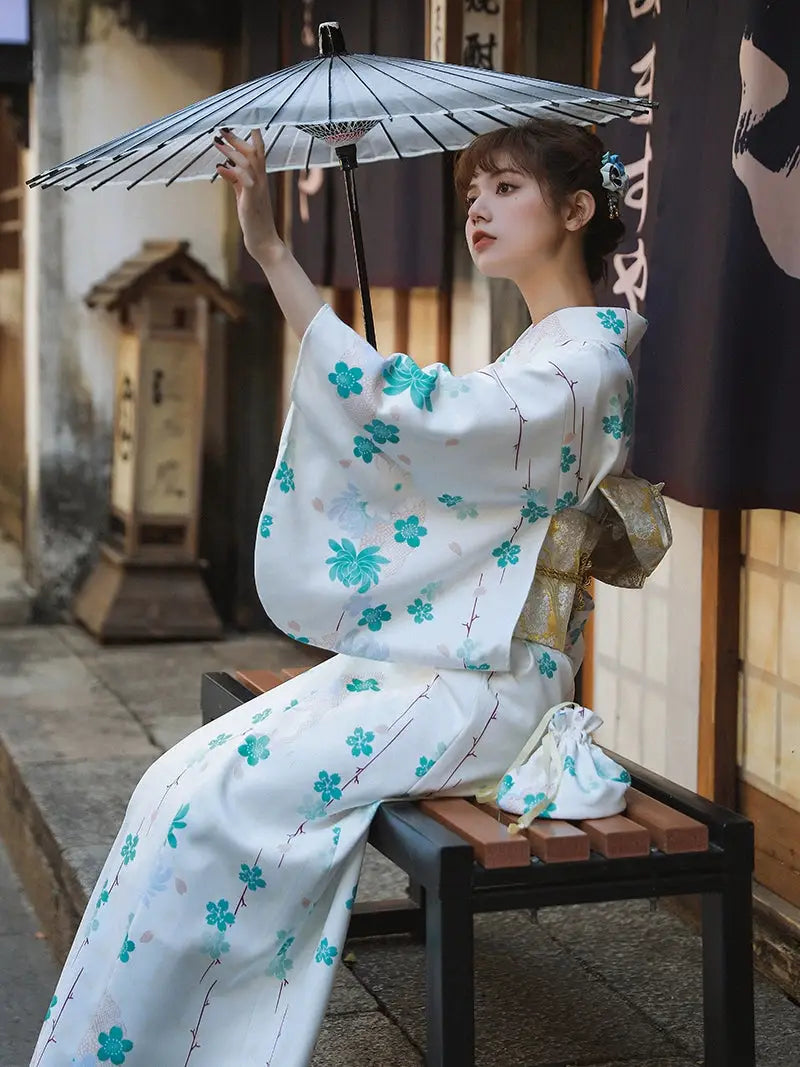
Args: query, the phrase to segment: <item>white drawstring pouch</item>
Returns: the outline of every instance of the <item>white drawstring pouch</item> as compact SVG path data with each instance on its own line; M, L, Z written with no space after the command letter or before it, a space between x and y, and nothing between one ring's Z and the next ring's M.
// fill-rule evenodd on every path
M522 817L509 828L512 833L527 826L536 818L576 820L600 818L622 813L626 806L625 795L631 781L627 771L604 753L591 737L603 720L591 710L569 701L549 710L514 765L503 778L494 798L500 809Z

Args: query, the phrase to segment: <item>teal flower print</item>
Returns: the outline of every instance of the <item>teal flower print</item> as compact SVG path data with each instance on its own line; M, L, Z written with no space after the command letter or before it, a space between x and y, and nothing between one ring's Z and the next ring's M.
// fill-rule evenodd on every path
M48 1009L45 1016L45 1022L51 1017L51 1013L52 1009L56 1006L58 1002L58 998L54 995L51 1001Z
M335 958L338 954L338 950L335 946L329 945L327 938L322 938L315 955L315 961L318 963L323 963L328 966L332 966Z
M358 883L352 889L350 898L345 902L345 909L352 911L355 901L358 887Z
M386 603L373 608L368 608L363 611L361 617L358 622L358 626L367 626L370 631L375 632L379 631L382 627L383 623L390 621L392 617L391 612L387 610Z
M102 1062L109 1061L117 1067L125 1063L126 1055L135 1046L131 1040L124 1038L122 1029L118 1026L113 1026L108 1033L102 1031L98 1035L99 1047L97 1053L97 1059Z
M365 463L370 464L374 454L379 454L381 451L371 439L361 436L357 436L353 438L354 446L353 453L355 457L363 459Z
M419 547L421 538L427 535L428 532L426 527L420 525L420 518L416 515L411 515L404 519L396 520L394 524L396 532L394 538L397 543L407 543L410 547L415 548Z
M276 478L279 482L281 491L287 493L295 489L294 477L294 473L293 469L289 467L285 461L282 461L276 473Z
M623 435L628 439L632 436L634 428L634 392L632 383L629 380L626 384L626 397L623 409L621 427Z
M521 516L530 523L533 523L540 519L548 518L549 512L545 503L545 494L542 490L527 489L522 493L522 498L525 502L521 510Z
M456 516L458 520L464 520L468 518L476 518L478 515L478 510L475 504L471 503L461 503L457 509Z
M130 955L135 949L135 942L129 939L127 931L123 938L122 945L118 957L121 962L126 963L130 961Z
M432 769L436 762L436 759L430 759L421 755L418 765L415 770L415 777L422 778Z
M359 395L363 390L360 380L363 376L363 371L358 367L350 368L342 361L335 363L334 371L327 376L330 383L335 385L339 396L344 399L348 398L350 394Z
M468 663L465 665L467 670L487 671L491 670L490 664L484 662L480 664L472 664Z
M222 932L215 930L213 931L205 931L205 935L203 939L202 948L203 954L213 959L219 959L221 956L230 951L230 943L226 941Z
M291 935L289 931L281 930L276 934L276 938L279 944L277 955L285 957L295 940L295 937Z
M264 721L270 716L272 712L272 708L266 708L259 712L254 714L251 719L251 723L254 725Z
M341 834L341 826L337 826L332 829L333 842L333 846L335 849L338 845Z
M238 753L245 758L248 765L255 766L261 761L269 758L270 752L268 748L269 738L267 735L258 735L251 734L246 736L244 743L237 748Z
M615 396L610 399L609 404L612 409L612 413L602 419L604 433L619 441L624 437L627 441L632 436L634 428L634 392L632 384L629 380L626 384L626 395L624 403L621 396Z
M257 889L266 887L266 883L262 876L262 870L259 866L255 865L251 868L246 864L242 862L239 876L239 880L245 883L249 890L255 892Z
M190 805L188 803L181 806L172 821L168 831L166 839L172 849L176 849L178 843L174 830L186 828L186 822L184 820L189 811Z
M380 686L375 678L370 678L363 680L355 677L346 685L346 689L351 692L358 692L368 691L380 692Z
M332 581L340 581L345 587L358 586L358 593L366 593L373 584L378 585L380 568L390 560L378 554L380 546L368 546L359 551L349 539L342 537L341 544L331 539L328 543L335 555L328 558L325 562L331 567L329 576Z
M287 632L287 636L291 639L299 643L308 644L310 643L310 639L308 637L295 635Z
M235 923L235 916L230 910L228 900L221 899L217 902L209 901L206 906L207 909L206 922L209 926L214 926L219 931L224 933L228 927Z
M546 676L551 680L559 668L556 661L545 651L537 661L538 667L541 675Z
M438 497L439 502L443 503L448 508L454 507L460 503L463 498L459 496L445 493Z
M546 794L542 792L535 794L529 794L524 797L523 802L525 806L524 811L526 814L531 809L546 799ZM542 818L550 818L556 809L555 802L550 802L537 817Z
M428 758L424 756L420 757L419 763L415 771L415 775L421 778L431 770L438 760L444 753L447 747L445 743L440 741L437 745L432 757Z
M288 973L293 969L293 960L288 957L277 957L270 965L267 972L270 976L274 977L282 982L288 981Z
M603 327L614 332L618 336L624 328L624 320L617 315L612 309L604 310L599 310L596 315L600 320Z
M566 756L564 762L564 771L571 776L574 777L576 776L575 762L573 756Z
M610 780L624 784L630 785L632 780L631 776L627 770L623 769L618 776L617 776Z
M503 778L497 792L496 799L498 802L509 792L513 785L514 780L512 774L506 774Z
M293 969L293 960L287 956L278 956L272 962L267 970L267 974L283 982L288 980L288 973Z
M392 424L387 424L379 419L375 419L363 427L366 433L370 434L377 444L394 443L399 443L399 430L397 426Z
M208 742L208 747L210 749L216 748L221 746L231 739L232 735L223 732Z
M109 891L105 888L108 884L108 879L105 879L103 887L98 897L96 904L96 909L98 909L103 905L108 902L109 896Z
M351 749L352 755L356 757L363 755L370 756L373 751L372 743L375 738L375 734L371 731L366 731L361 727L357 727L346 739L347 744Z
M617 440L621 439L622 435L622 424L620 416L616 414L603 417L602 421L603 427L603 432Z
M417 597L412 604L407 607L407 613L413 616L415 623L420 624L424 622L433 620L433 607L431 603L424 602L420 597Z
M260 535L264 538L269 538L271 534L271 528L274 520L272 516L268 514L264 514L261 519L260 530Z
M562 497L558 497L556 502L555 509L558 512L566 508L575 507L578 503L578 497L573 491L567 491Z
M139 840L138 835L135 836L129 833L126 838L121 851L121 855L125 865L127 865L135 859L137 845Z
M429 601L433 602L441 588L443 582L439 581L433 581L424 586L420 591L420 596Z
M408 355L399 354L383 371L383 376L386 382L383 392L388 395L398 395L406 390L410 391L411 400L417 408L432 411L431 395L436 387L437 383L437 377L420 369Z
M322 795L322 799L326 804L341 798L342 794L342 790L338 788L341 781L341 776L337 773L329 774L326 770L321 770L314 784L314 790Z
M518 563L521 550L519 546L513 545L507 539L498 547L493 550L492 555L497 558L497 566L503 568L510 565L515 565Z
M287 980L288 973L293 967L293 962L287 953L296 939L287 930L279 930L276 936L277 942L279 947L276 954L267 971L267 974L283 982Z
M575 463L577 458L568 445L564 445L561 449L561 471L564 473L568 473L573 464Z
M298 814L302 815L307 822L326 817L326 805L321 798L306 796L301 805L297 810Z

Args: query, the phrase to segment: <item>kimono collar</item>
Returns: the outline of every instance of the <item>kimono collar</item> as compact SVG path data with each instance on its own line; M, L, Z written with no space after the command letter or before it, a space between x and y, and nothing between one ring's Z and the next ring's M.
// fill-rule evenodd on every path
M533 326L533 334L557 332L568 335L577 340L599 340L612 344L629 356L634 352L646 330L648 324L645 318L625 307L594 307L585 306L560 309L542 319Z

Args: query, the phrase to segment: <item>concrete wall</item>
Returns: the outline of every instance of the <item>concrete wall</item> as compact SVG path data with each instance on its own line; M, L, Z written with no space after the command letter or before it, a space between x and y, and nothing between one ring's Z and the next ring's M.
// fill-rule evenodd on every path
M203 182L138 188L130 192L118 187L89 191L33 190L26 194L26 435L28 478L26 566L40 617L51 617L66 605L88 562L107 517L113 407L113 369L117 335L115 320L87 309L82 300L90 286L139 248L144 238L189 239L194 254L224 283L225 189ZM27 177L110 138L222 89L222 56L218 50L197 46L154 46L139 42L105 9L90 8L88 22L83 22L79 5L69 0L37 0L34 9L36 46L30 148L26 160Z
M700 661L702 533L702 511L668 499L667 503L675 544L642 590L620 590L596 582L594 708L605 721L597 736L600 743L690 788L696 788Z

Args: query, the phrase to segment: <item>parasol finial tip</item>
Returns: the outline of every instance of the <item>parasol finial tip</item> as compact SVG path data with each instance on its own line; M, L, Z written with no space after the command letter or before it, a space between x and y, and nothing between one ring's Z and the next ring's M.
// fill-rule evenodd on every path
M344 38L340 26L338 22L322 22L318 28L319 55L327 57L347 53Z

